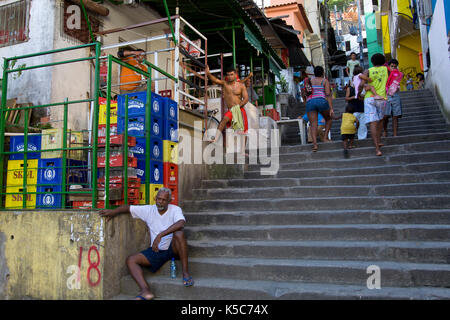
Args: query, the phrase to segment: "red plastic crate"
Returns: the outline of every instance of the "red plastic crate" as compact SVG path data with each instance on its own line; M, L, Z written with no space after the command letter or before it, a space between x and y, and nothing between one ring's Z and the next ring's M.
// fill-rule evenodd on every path
M163 165L163 182L164 186L178 186L178 166L179 165L168 162L164 162Z
M92 209L92 201L74 201L72 202L72 206L75 210L75 208L80 209ZM104 208L104 201L98 201L97 204L97 208Z
M110 138L110 145L123 145L124 143L124 135L120 134L121 135L111 135ZM129 147L133 147L136 146L136 137L130 136L128 138L128 145ZM98 137L98 146L101 147L105 147L106 141L106 137L104 136L100 136L102 137Z
M140 196L139 192L139 188L131 188L129 189L128 190L128 198L131 199L138 199L138 201Z
M105 137L106 135L106 124L105 124L97 126L99 127L98 133L98 137ZM117 135L117 124L110 124L110 137L116 135Z
M166 185L163 187L165 187L169 188L172 192L172 200L169 204L178 205L178 186L174 186Z
M92 209L92 201L73 201L72 203L72 207L78 209ZM114 201L110 201L111 206L120 206L125 204L125 200L116 200ZM134 205L138 205L139 203L139 199L130 199L129 198L128 203ZM97 208L104 208L104 201L102 200L97 202Z
M112 176L114 177L110 177L110 188L122 188L123 184L123 177L121 176ZM128 180L128 188L140 188L141 184L140 178L134 177L130 177L126 180ZM98 177L98 187L103 188L104 188L104 183L105 179L104 177L100 177L99 179Z
M279 113L274 109L266 109L266 116L270 117L271 118L275 121L279 121L280 119Z
M123 165L123 155L121 154L122 155L112 156L110 158L110 167L122 167ZM137 167L137 158L133 157L128 157L128 167ZM98 167L101 168L105 167L106 157L99 157L98 160Z

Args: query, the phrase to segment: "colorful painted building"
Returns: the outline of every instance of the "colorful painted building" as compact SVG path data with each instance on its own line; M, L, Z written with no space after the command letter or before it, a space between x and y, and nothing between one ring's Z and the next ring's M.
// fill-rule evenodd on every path
M399 62L399 68L405 75L402 81L401 89L406 91L406 82L409 76L416 81L416 75L423 72L422 59L422 51L421 38L416 11L414 4L415 1L405 0L385 0L381 2L381 26L383 45L384 49L383 52L388 58L396 58Z
M448 120L450 120L450 90L448 90L450 81L450 1L446 0L414 0L417 11L420 28L420 32L423 52L422 61L424 67L425 81L425 86L431 90L439 101L443 112Z

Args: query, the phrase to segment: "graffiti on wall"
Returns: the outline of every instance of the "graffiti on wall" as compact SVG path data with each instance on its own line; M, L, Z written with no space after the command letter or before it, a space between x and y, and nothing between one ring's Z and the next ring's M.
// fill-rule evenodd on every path
M416 67L413 67L409 66L411 67L407 67L399 68L399 69L404 75L400 83L401 88L406 88L406 81L407 81L409 77L413 79L414 82L413 83L417 80L416 76L419 71L417 71Z
M87 260L88 266L86 274L86 281L90 287L94 287L98 286L101 280L101 272L98 267L100 264L100 255L97 247L93 245L89 249L87 253ZM81 275L82 260L84 248L80 246L79 251L78 265L70 265L67 269L67 273L71 274L68 278L66 283L69 290L77 289L77 290L81 289L82 278ZM94 252L94 254L91 253Z

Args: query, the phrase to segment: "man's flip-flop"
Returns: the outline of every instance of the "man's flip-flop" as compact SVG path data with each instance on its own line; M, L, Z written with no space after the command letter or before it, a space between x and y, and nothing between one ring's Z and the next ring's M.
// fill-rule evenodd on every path
M153 300L153 297L152 299L148 299L143 296L139 295L138 294L135 298L135 301L136 300L147 300L145 301L149 300ZM138 298L140 299L136 299L136 298Z
M183 285L186 287L192 286L194 283L194 281L191 276L187 278L183 278Z

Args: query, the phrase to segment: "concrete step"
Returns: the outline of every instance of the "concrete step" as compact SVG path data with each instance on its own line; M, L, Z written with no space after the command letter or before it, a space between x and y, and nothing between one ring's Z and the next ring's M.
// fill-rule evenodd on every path
M278 299L282 300L347 299L359 300L376 299L422 300L441 299L450 299L450 289L426 287L410 288L380 287L380 290L368 289L367 284L357 285L336 285L325 283L315 283L311 284L292 281L253 281L232 279L196 277L194 286L187 288L183 287L181 276L174 280L164 276L152 276L147 278L153 293L159 298L164 299L197 300L242 300L246 301L257 300L273 300ZM138 293L138 287L129 275L121 280L122 291L131 295ZM226 310L216 311L223 314Z
M390 224L334 224L332 225L277 225L249 226L223 225L187 227L185 230L188 241L197 240L247 240L251 241L260 240L306 241L330 241L334 240L339 241L448 241L450 238L450 225L407 224L394 225Z
M429 112L423 112L422 114L412 113L403 114L402 118L398 119L401 124L406 123L409 124L411 120L412 121L420 121L424 122L433 121L439 121L439 124L440 123L444 122L441 113L436 111L437 112L431 112L427 111ZM389 124L392 124L392 118L389 118Z
M374 264L379 261L422 263L432 263L448 265L450 261L450 242L414 241L293 241L280 241L272 240L268 241L214 240L205 241L199 240L188 241L189 257L219 257L285 259L342 260L367 260Z
M357 168L358 166L365 167L391 165L397 165L401 164L406 165L416 165L424 161L430 165L429 169L422 170L422 172L446 171L445 167L447 162L450 160L449 156L450 151L446 152L426 153L420 153L412 155L406 154L395 155L391 156L379 157L375 155L371 157L355 157L349 151L350 158L346 159L345 158L329 160L326 160L315 162L310 161L306 162L298 162L284 163L280 164L280 170L307 169L314 169L327 168L331 169L342 168ZM261 169L257 165L253 165L248 169L248 171Z
M415 130L411 131L403 129L401 130L399 129L398 135L401 136L409 136L409 137L417 135L435 133L442 133L450 131L447 129L427 129ZM333 141L341 141L341 136L340 131L333 131L335 132L331 133L331 137ZM297 144L301 142L297 138L294 142L294 140L289 142L289 143L293 143ZM392 136L392 132L390 129L388 133L390 138ZM371 135L369 131L368 134L367 139L371 139Z
M431 133L447 131L447 125L443 123L442 124L436 125L431 125L423 124L419 126L409 127L411 126L403 126L399 123L398 135L402 136L405 135L418 134L427 133ZM330 131L332 135L335 134L340 136L340 123L339 126L333 127L332 127Z
M440 117L441 117L442 120L442 112L439 110L432 111L430 110L423 110L425 111L420 111L403 113L401 120L404 119L412 117L421 116L421 115L433 117L435 116Z
M430 134L424 134L412 136L402 136L382 138L382 141L387 145L393 145L413 143L430 142L435 142L449 140L450 142L450 132L446 132ZM296 145L294 146L281 146L280 150L280 154L285 153L290 153L304 151L311 151L311 145ZM335 141L330 143L321 143L321 150L342 149L342 143L339 141ZM356 138L355 143L358 147L372 147L373 143L371 139L357 140Z
M245 172L244 177L248 179L286 178L312 178L340 176L364 175L373 174L371 175L380 174L397 174L402 173L406 174L413 173L428 173L448 170L449 166L449 161L443 162L431 162L405 165L406 164L398 164L376 165L368 164L367 168L365 166L345 168L340 168L320 169L322 168L288 169L282 168L274 175L269 176L265 175L261 175L261 171L258 170ZM439 160L439 158L434 158L435 161Z
M227 180L223 179L215 180L202 180L202 189L247 188L278 187L283 187L287 188L299 186L319 186L356 185L369 186L378 185L399 184L425 182L450 181L450 167L448 171L441 171L429 173L411 174L392 174L370 175L359 175L334 177L306 178L289 178L249 179L239 179Z
M445 195L449 194L450 186L450 182L423 183L399 184L394 184L390 185L384 184L375 186L353 185L337 185L332 188L326 185L322 186L298 186L286 188L287 187L264 187L258 188L254 187L246 188L226 188L204 189L193 189L194 200L253 199L269 198L274 195L284 198L300 198L304 197L311 198L315 198L347 196L366 196L381 197L385 196L438 195Z
M318 260L284 259L233 258L219 257L208 257L204 258L189 258L189 271L193 278L215 278L219 275L227 279L261 281L288 281L296 282L300 285L311 283L344 284L366 286L368 277L367 268L372 265L373 261L340 261ZM423 287L450 288L450 266L441 264L400 263L392 262L373 262L380 268L381 278L381 286L410 287ZM170 272L168 263L160 269L156 276L170 278ZM151 282L153 277L147 272L147 279ZM177 270L181 270L181 264L177 260Z
M349 196L345 197L328 197L324 194L322 197L306 198L281 198L274 194L270 198L248 199L239 199L238 201L233 199L209 200L187 200L182 203L185 211L216 211L245 210L282 211L303 210L361 210L374 209L391 210L414 209L446 209L450 208L450 196L445 195L433 196L426 195L406 196L387 196L379 197L365 196L353 197Z
M268 211L251 211L253 210L242 211L238 209L235 211L201 212L193 212L185 211L184 214L189 226L210 225L264 226L293 225L313 225L352 224L411 224L446 225L450 224L450 209L416 209L394 210L380 210L372 209L364 210L360 209L350 210L328 210L322 211L318 210L310 211L305 210L283 211L278 210Z
M386 142L382 149L382 151L385 156L389 155L398 154L416 153L420 152L425 153L432 153L429 151L438 152L440 151L445 152L450 151L450 140L443 140L441 141L434 141L406 144L402 144L390 145ZM320 148L324 145L327 148L326 143L323 143L318 145L319 151L314 153L306 148L299 151L291 152L290 153L284 152L280 155L280 163L296 162L300 160L304 161L311 160L316 160L336 158L342 158L343 152L342 154L343 149L338 147L339 143L333 144L334 149L324 150ZM370 143L364 142L362 147L355 143L356 148L348 151L353 157L372 156L375 154L373 146L367 145Z

